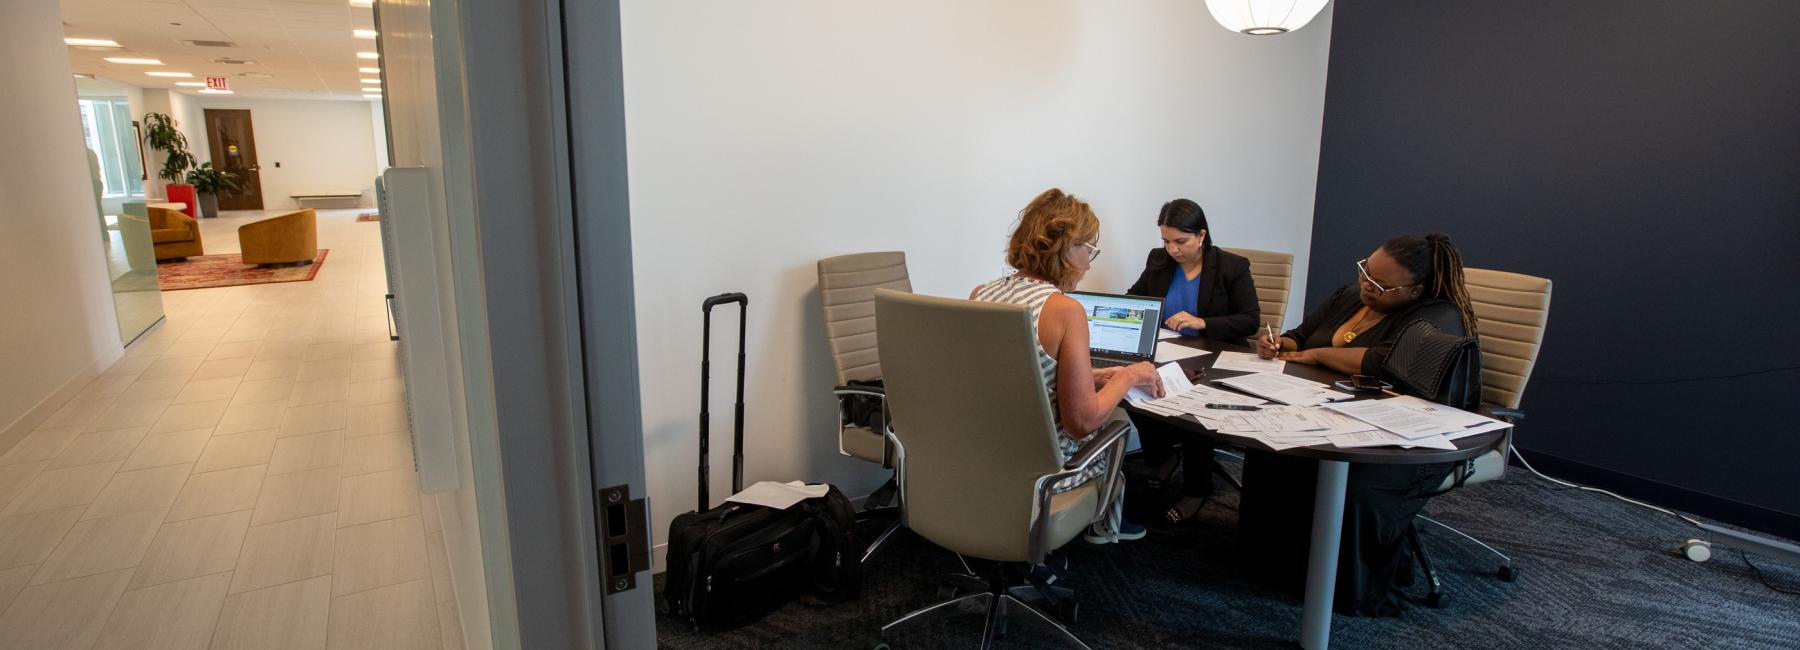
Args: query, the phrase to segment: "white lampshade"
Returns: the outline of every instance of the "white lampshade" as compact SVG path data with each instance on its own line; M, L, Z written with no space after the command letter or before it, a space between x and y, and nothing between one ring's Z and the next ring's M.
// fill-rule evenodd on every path
M1206 0L1207 7L1217 22L1228 29L1249 35L1276 35L1300 29L1314 18L1330 0Z

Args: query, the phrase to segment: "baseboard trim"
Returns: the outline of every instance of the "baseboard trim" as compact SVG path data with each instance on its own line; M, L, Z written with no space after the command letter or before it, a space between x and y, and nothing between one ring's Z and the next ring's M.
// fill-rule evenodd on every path
M108 359L103 359L71 376L57 389L11 423L0 434L0 454L5 454L27 435L52 416L90 383L123 357L121 353Z
M1535 467L1549 475L1573 482L1610 490L1629 497L1791 540L1800 540L1800 516L1675 486L1638 476L1567 459L1521 446L1521 450Z

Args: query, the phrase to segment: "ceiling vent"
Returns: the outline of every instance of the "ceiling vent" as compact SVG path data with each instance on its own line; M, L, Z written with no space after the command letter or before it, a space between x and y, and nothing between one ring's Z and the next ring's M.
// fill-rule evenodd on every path
M233 76L244 79L269 79L274 78L274 75L263 72L235 72Z
M211 60L212 62L225 65L258 65L257 61L251 60L237 59L230 57L222 57Z
M178 43L185 45L197 47L226 48L238 47L235 42L228 41L206 40L179 40Z

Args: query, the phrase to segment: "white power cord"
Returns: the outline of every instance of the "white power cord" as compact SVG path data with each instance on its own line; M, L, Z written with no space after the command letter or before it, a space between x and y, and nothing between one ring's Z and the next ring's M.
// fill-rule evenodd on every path
M1625 502L1660 512L1683 520L1697 527L1704 528L1699 521L1673 511L1647 503L1628 498L1607 490L1581 485L1547 476L1533 467L1518 450L1515 445L1509 448L1511 454L1521 462L1525 468L1537 476L1553 483L1581 490L1600 493Z

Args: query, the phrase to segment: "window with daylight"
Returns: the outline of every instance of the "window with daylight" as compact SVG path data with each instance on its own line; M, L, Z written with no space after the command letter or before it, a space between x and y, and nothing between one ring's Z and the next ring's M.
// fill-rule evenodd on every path
M143 196L143 163L139 155L139 145L127 102L122 100L84 99L79 102L86 145L99 156L104 196Z

